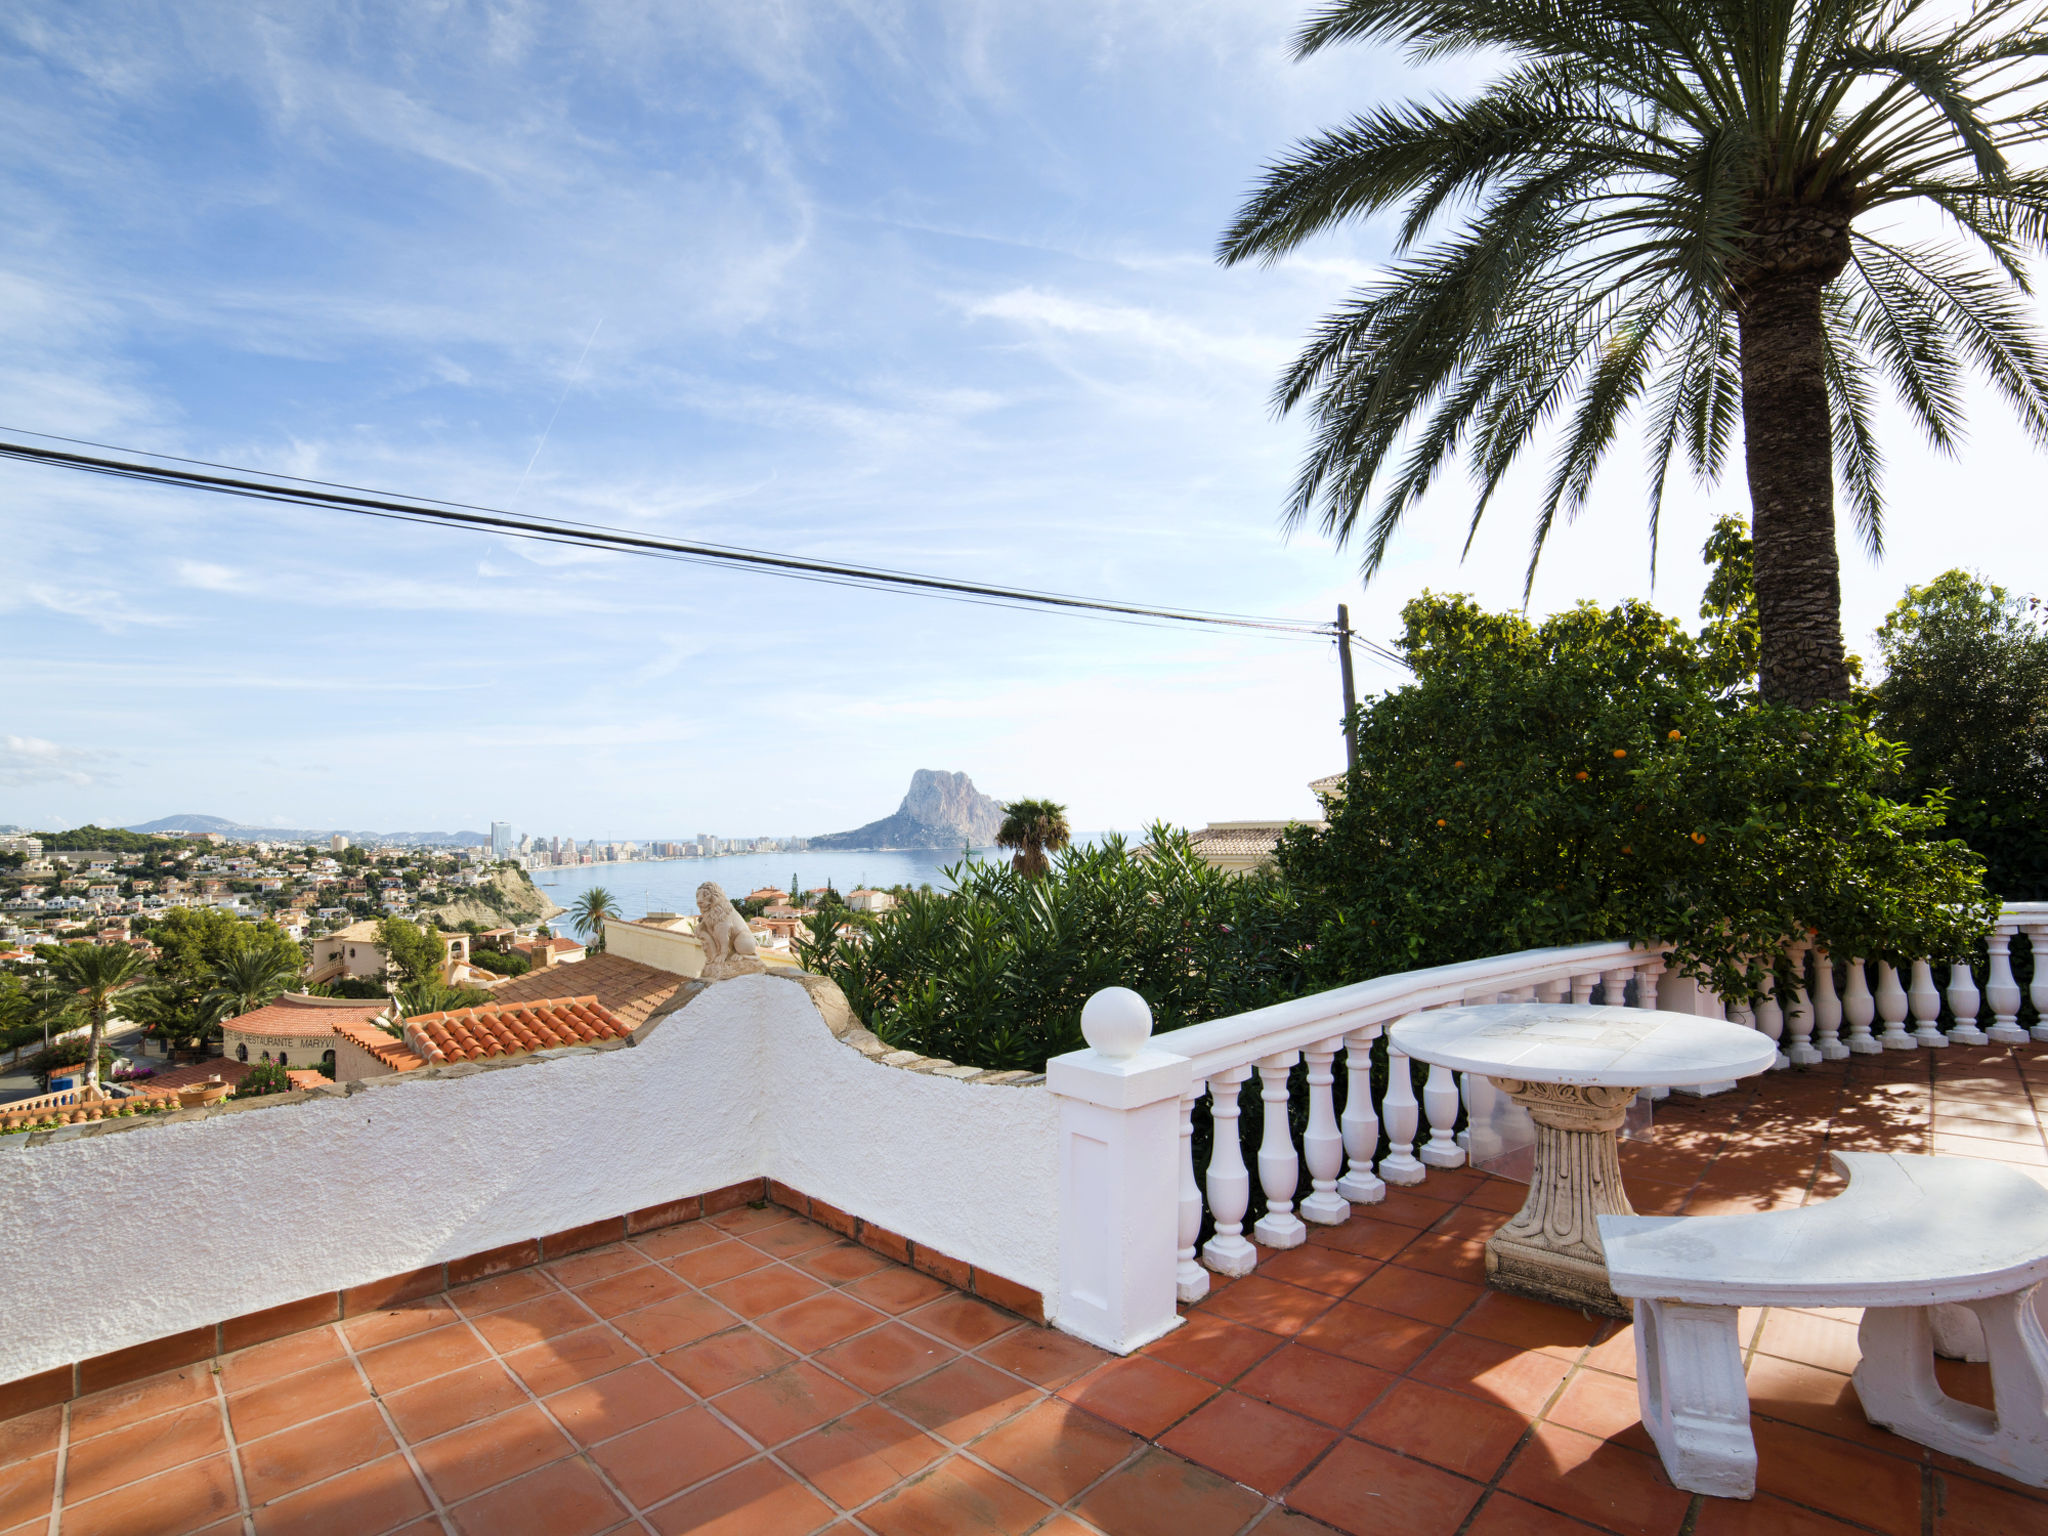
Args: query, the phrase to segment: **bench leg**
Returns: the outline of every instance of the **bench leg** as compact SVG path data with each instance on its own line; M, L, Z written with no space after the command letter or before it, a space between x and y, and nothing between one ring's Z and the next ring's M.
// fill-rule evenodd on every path
M1860 1330L1862 1357L1853 1381L1867 1418L1905 1437L2034 1486L2048 1487L2048 1338L2029 1289L1967 1304L1980 1323L1991 1372L1995 1407L1990 1411L1947 1397L1935 1376L1931 1307L1867 1308Z
M1641 1418L1660 1451L1666 1473L1677 1487L1689 1492L1737 1498L1754 1496L1757 1461L1750 1425L1749 1402L1738 1337L1736 1308L1637 1298L1633 1304Z

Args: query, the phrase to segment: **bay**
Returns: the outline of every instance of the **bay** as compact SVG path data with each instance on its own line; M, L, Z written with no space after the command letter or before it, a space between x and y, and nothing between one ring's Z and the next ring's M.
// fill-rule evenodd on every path
M529 871L536 886L557 905L567 909L579 895L597 885L610 891L628 917L637 918L649 912L695 913L695 893L701 882L715 882L735 901L762 887L786 888L794 875L803 890L829 885L843 893L865 886L879 888L900 885L952 888L944 869L962 861L960 849L747 854L550 867ZM969 857L1008 860L1008 853L988 848Z

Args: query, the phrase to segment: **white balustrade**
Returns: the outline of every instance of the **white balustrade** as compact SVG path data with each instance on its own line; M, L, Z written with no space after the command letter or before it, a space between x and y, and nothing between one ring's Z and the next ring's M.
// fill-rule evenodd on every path
M1419 1120L1419 1107L1413 1089L1411 1064L1407 1057L1392 1049L1390 1042L1388 1052L1389 1081L1382 1102L1382 1116L1389 1143L1388 1153L1378 1164L1378 1173L1387 1183L1401 1185L1421 1183L1428 1170L1414 1155L1414 1142Z
M1257 1061L1264 1111L1261 1144L1257 1160L1262 1189L1269 1207L1252 1229L1255 1240L1277 1250L1299 1246L1306 1240L1306 1227L1293 1211L1294 1197L1299 1187L1300 1167L1289 1122L1289 1073L1301 1054L1290 1050Z
M1948 1045L1948 1039L1938 1028L1941 997L1934 984L1929 961L1917 959L1912 962L1910 987L1907 994L1913 1017L1916 1022L1915 1039L1921 1047L1939 1048Z
M1249 1208L1250 1177L1242 1156L1238 1091L1252 1075L1251 1065L1224 1070L1211 1077L1212 1148L1207 1177L1207 1193L1215 1230L1202 1250L1202 1261L1215 1272L1234 1277L1250 1273L1257 1263L1256 1251L1243 1234L1243 1220Z
M1373 1025L1345 1036L1347 1083L1346 1103L1340 1126L1346 1157L1346 1171L1337 1183L1337 1194L1353 1204L1371 1204L1385 1199L1386 1183L1372 1169L1378 1150L1380 1127L1371 1092L1372 1041L1381 1033L1382 1025Z
M1345 1141L1337 1123L1333 1095L1333 1061L1344 1041L1339 1037L1324 1041L1304 1051L1309 1095L1309 1119L1303 1135L1303 1159L1309 1171L1313 1192L1300 1202L1299 1213L1304 1220L1322 1225L1338 1225L1350 1217L1350 1205L1338 1192L1338 1181L1344 1165Z
M1993 1042L2007 1044L2025 1043L2030 1037L2018 1024L2022 995L2012 970L2010 952L2012 933L2004 930L1995 930L1986 938L1989 961L1985 997L1994 1012L1994 1022L1987 1036Z
M1776 981L1774 969L1767 965L1762 968L1761 995L1753 1010L1757 1029L1780 1047L1773 1070L1789 1067L1790 1061L1782 1046L1785 1028L1782 1007L1775 995Z
M1815 949L1813 953L1814 966L1813 1009L1817 1049L1824 1060L1846 1059L1852 1052L1839 1036L1844 1014L1842 1002L1836 990L1832 957L1825 950Z
M2039 1041L2048 1041L2048 925L2036 925L2026 926L2033 963L2033 971L2028 994L2036 1013L2036 1021L2030 1031L2032 1038Z
M1947 996L1954 1021L1948 1034L1950 1040L1957 1043L1981 1045L1990 1043L1990 1038L1977 1023L1982 1001L1968 958L1964 957L1950 963Z
M1181 1097L1180 1153L1178 1217L1178 1243L1175 1273L1177 1300L1183 1304L1191 1304L1205 1298L1210 1288L1208 1272L1197 1260L1197 1245L1204 1208L1201 1188L1196 1179L1193 1156L1193 1114L1196 1104L1207 1090L1207 1083L1195 1083Z
M1466 1151L1457 1142L1454 1129L1460 1106L1459 1087L1452 1069L1431 1063L1426 1074L1422 1098L1422 1107L1430 1129L1429 1135L1418 1153L1419 1160L1429 1167L1452 1168L1463 1166L1467 1159Z
M1802 1066L1816 1065L1824 1059L1812 1042L1815 1025L1815 1018L1806 980L1806 963L1808 946L1802 943L1793 945L1789 953L1793 983L1792 994L1786 1011L1785 1030L1789 1043L1784 1053L1791 1064Z
M1904 1028L1908 1016L1909 1000L1895 967L1887 962L1879 962L1879 986L1876 999L1879 1016L1884 1020L1884 1029L1878 1043L1886 1050L1908 1050L1918 1048L1918 1039Z
M1846 965L1847 987L1840 1005L1844 1017L1850 1026L1844 1050L1852 1054L1881 1054L1886 1045L1872 1035L1872 1023L1877 1018L1876 1001L1870 990L1864 960L1852 959ZM1902 1044L1910 1045L1910 1041L1902 1040Z

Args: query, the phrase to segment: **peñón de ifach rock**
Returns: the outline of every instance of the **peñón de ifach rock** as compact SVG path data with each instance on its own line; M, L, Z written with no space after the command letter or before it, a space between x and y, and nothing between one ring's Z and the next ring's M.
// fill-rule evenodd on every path
M810 839L810 848L831 850L990 847L1003 818L999 801L978 792L966 773L921 769L916 771L897 813L854 830Z

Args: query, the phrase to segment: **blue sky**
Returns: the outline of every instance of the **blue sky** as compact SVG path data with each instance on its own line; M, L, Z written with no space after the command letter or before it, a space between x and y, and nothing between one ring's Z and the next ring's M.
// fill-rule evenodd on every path
M0 22L0 424L728 543L1179 606L1320 617L1346 599L1363 630L1390 637L1399 603L1427 585L1518 604L1536 464L1460 564L1464 482L1449 480L1368 592L1321 539L1281 540L1275 519L1302 437L1266 405L1273 378L1312 321L1388 254L1384 229L1356 228L1272 270L1219 270L1209 252L1257 167L1299 135L1386 96L1461 81L1356 48L1298 66L1284 52L1298 6L1221 0L380 6L15 3ZM1311 812L1304 781L1339 766L1334 656L1315 644L1170 632L866 593L174 493L0 465L0 822L136 821L187 810L251 821L396 829L487 825L578 836L826 832L890 812L914 767L964 769L989 793L1062 798L1084 828ZM1958 467L1895 434L1891 552L1879 567L1845 544L1847 631L1857 649L1906 581L1971 564L2024 587L2038 564L2039 465L1991 407ZM1690 616L1707 521L1742 497L1675 486L1653 592L1636 467L1625 452L1544 562L1534 609L1640 594Z

